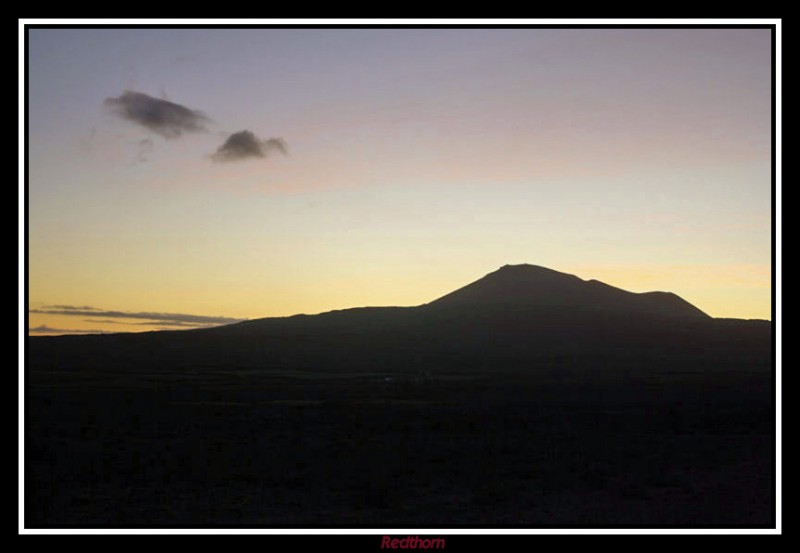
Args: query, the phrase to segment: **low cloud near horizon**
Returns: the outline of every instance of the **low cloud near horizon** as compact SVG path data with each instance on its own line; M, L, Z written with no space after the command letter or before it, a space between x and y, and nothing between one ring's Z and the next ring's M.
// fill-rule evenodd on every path
M240 322L247 319L217 316L211 316L176 313L146 312L130 312L107 310L89 306L50 305L42 308L29 310L30 313L87 317L94 317L94 322L98 322L97 318L112 319L130 319L146 321L138 324L164 327L168 326L197 328L211 326L229 324ZM119 322L115 320L108 320L104 322ZM49 328L44 325L36 328ZM48 330L40 330L40 332L48 332Z
M105 334L111 332L95 329L70 329L54 328L43 324L37 327L29 328L28 333L31 334L50 334L54 335L73 334Z
M227 162L238 161L253 158L265 158L276 152L286 155L288 151L288 147L285 140L281 138L277 138L261 139L251 131L247 130L243 130L238 132L232 133L211 157L215 162Z
M130 326L155 326L165 328L180 328L184 327L189 328L204 328L219 325L216 323L200 323L177 321L152 321L134 322L122 320L104 319L83 319L84 322L100 323L105 324L112 324Z
M188 132L203 132L207 130L205 126L211 120L200 111L166 100L156 98L140 92L127 90L118 97L105 99L104 103L111 111L121 118L144 127L153 132L167 139L175 139Z

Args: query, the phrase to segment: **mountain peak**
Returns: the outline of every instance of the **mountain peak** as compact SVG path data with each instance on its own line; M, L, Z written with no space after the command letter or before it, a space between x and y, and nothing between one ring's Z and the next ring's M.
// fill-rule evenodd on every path
M531 264L506 264L490 274L500 273L505 274L552 274L567 275L567 274L542 266Z
M430 305L488 305L528 303L532 301L545 302L549 298L572 296L577 288L583 281L578 277L540 266L528 264L506 265L474 282L434 301Z
M506 264L495 271L485 276L484 279L488 279L499 277L507 279L513 279L526 280L531 282L544 280L557 281L581 281L580 278L574 275L558 271L542 266L530 264Z
M531 264L508 264L472 283L427 304L435 307L458 306L469 306L483 308L557 309L561 312L584 311L588 310L605 313L663 315L685 317L709 317L707 315L675 294L663 292L632 293L595 280L586 281L574 275Z

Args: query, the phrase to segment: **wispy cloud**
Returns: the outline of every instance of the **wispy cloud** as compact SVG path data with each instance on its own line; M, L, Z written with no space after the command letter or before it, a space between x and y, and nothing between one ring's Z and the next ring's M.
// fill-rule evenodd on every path
M214 326L218 326L220 323L204 323L190 322L168 321L151 321L135 322L123 320L105 319L84 319L83 322L87 322L107 324L112 324L130 326L153 326L161 328L202 328Z
M140 141L138 145L139 149L137 159L140 162L144 162L148 161L150 153L151 153L154 147L153 141L149 138L145 138Z
M277 138L261 139L252 132L248 130L243 130L230 135L211 157L214 161L221 162L227 162L244 160L250 158L265 158L276 152L286 155L288 151L288 147L285 140L281 138Z
M161 327L169 326L180 327L200 327L229 324L243 321L245 319L217 316L211 316L177 313L147 312L130 312L109 310L88 306L51 305L36 309L29 310L30 313L87 317L91 317L93 321L100 322L97 318L106 319L102 322L116 322L115 319L148 321L139 323L143 325L149 324Z
M66 329L50 327L46 325L41 325L39 326L27 329L29 334L57 335L70 334L104 334L109 332L96 329Z
M112 112L121 118L144 127L151 131L168 139L178 138L187 132L201 132L206 130L205 125L211 120L201 112L170 101L156 98L140 92L128 90L118 97L105 99L104 103Z

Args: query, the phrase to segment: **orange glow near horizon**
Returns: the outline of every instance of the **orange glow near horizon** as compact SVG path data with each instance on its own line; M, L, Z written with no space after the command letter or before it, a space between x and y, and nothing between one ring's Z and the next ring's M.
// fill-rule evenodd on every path
M338 309L369 306L411 306L424 304L482 277L478 275L459 283L454 282L455 277L431 275L423 282L415 282L412 275L398 281L381 280L365 275L331 281L314 289L276 284L274 289L255 290L244 287L237 293L227 293L216 302L208 301L204 313L234 319L251 319L288 316L301 313L312 314ZM771 299L770 268L756 265L739 266L663 266L656 268L630 267L580 267L555 269L577 275L586 280L595 279L632 292L669 291L676 293L713 317L734 318L771 319L770 303ZM76 333L113 332L136 332L158 330L179 330L193 327L183 323L172 325L166 320L158 324L145 318L108 317L87 315L79 317L69 315L32 312L30 316L29 335L52 335L72 332L58 332L67 329ZM190 310L195 301L176 302L164 313L198 315ZM145 303L138 304L127 297L125 304L142 308L124 311L130 313L153 312ZM40 304L30 306L35 312L54 304ZM106 310L108 305L119 305L110 301L107 305L99 301L96 308ZM197 324L212 326L226 323L210 322ZM224 310L220 306L224 304L234 307ZM736 302L730 300L735 294Z

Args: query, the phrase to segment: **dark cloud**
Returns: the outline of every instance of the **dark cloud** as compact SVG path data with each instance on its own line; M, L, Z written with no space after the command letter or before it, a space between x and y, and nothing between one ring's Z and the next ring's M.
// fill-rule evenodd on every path
M129 312L105 310L89 306L52 305L28 311L31 313L89 317L112 319L130 319L151 321L153 325L160 326L166 325L179 326L207 326L229 324L243 321L244 319L226 317L197 315L176 313L144 312Z
M143 93L128 90L118 97L105 99L105 105L121 118L143 126L151 131L169 139L180 137L185 132L200 132L205 131L205 123L211 121L201 112L166 100L155 98Z
M254 133L248 130L244 130L231 134L212 156L213 161L224 162L237 161L252 158L265 158L275 152L283 154L287 154L287 143L281 138L271 138L263 140L258 138Z
M73 334L103 334L108 333L107 331L92 329L65 329L49 327L46 325L41 325L37 327L29 328L29 334L50 334L54 335Z

